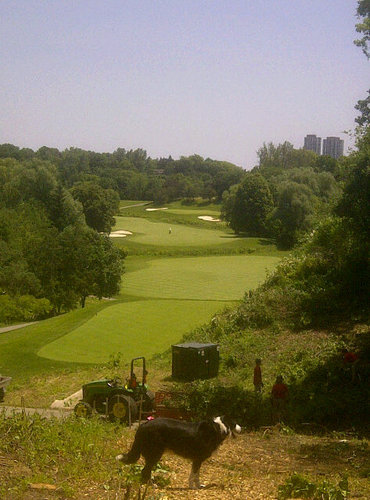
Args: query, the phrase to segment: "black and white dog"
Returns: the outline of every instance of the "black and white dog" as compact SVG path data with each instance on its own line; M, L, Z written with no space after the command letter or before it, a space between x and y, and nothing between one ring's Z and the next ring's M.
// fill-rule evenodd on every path
M142 482L146 483L150 480L152 471L166 450L170 450L179 455L192 461L192 466L189 481L189 487L193 489L200 488L199 473L201 465L221 444L229 436L241 432L240 426L224 417L217 417L212 420L193 423L167 418L158 418L142 424L137 430L133 444L128 454L119 455L115 458L125 464L134 464L142 454L145 460L145 465L142 471Z

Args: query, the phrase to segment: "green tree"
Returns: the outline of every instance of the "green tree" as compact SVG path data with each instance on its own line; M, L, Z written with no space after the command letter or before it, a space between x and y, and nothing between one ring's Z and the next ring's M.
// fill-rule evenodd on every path
M78 201L74 200L71 194L60 184L58 184L55 189L51 192L47 201L47 208L50 219L56 228L61 231L66 227L70 225L82 225L85 223L82 206Z
M89 181L76 184L71 190L72 196L82 204L83 210L87 224L94 229L100 232L110 233L115 222L114 215L118 212L119 206L119 197L116 191L109 189L105 189L95 182Z
M273 207L273 202L270 190L266 180L259 174L248 173L235 192L235 196L229 219L229 226L237 233L244 232L250 236L265 236L267 232L267 219Z
M370 229L370 126L368 126L366 132L360 139L358 143L358 151L352 154L349 159L350 167L350 175L342 197L336 209L336 213L348 222L348 225L357 233L358 237L368 242Z
M370 40L370 0L359 0L357 8L357 16L360 22L356 26L356 31L361 34L362 34L362 38L358 39L354 41L355 45L359 46L367 57L370 58L370 50L369 46Z
M65 229L59 238L59 246L58 250L59 264L59 271L63 280L68 286L79 298L82 307L84 307L87 295L96 295L100 300L103 296L110 297L116 294L119 290L122 275L124 270L123 261L126 255L124 251L115 247L107 236L101 235L89 228L77 232L71 227Z
M360 114L355 120L361 128L362 127L370 125L370 90L367 91L368 95L365 99L361 100L360 99L355 107L356 110L360 112Z
M314 209L314 199L312 191L305 185L289 181L280 186L278 204L271 218L271 222L276 239L279 246L284 249L290 249L297 243L299 238L312 226L312 220L309 218L313 215Z

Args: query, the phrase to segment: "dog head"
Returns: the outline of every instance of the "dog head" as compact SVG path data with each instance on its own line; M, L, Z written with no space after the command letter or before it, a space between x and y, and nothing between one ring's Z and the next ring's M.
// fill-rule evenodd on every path
M220 429L221 435L225 438L230 435L235 438L237 433L238 435L241 431L241 427L233 420L228 417L224 416L219 416L215 418L214 417L213 422L218 425Z

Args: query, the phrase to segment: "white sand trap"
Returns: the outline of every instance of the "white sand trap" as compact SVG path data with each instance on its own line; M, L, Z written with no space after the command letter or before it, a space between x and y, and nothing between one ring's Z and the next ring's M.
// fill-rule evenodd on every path
M64 409L68 409L72 408L76 405L78 401L82 399L82 389L80 389L80 390L73 394L62 400L56 400L51 404L51 408Z
M168 208L169 207L164 207L162 208L147 208L144 210L149 211L154 211L163 210L167 210Z
M222 221L220 219L205 215L206 216L198 216L198 219L204 220L205 221L218 222Z
M108 236L115 238L121 237L125 237L129 235L132 235L133 233L129 231L123 230L118 230L113 232Z

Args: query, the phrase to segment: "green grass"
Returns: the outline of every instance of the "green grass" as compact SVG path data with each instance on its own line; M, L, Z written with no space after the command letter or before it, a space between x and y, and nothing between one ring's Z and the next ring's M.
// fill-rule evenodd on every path
M129 254L126 260L126 273L123 278L121 293L116 302L106 301L97 302L89 299L87 307L33 325L22 329L0 334L0 373L13 377L8 396L16 395L15 402L22 393L37 406L38 402L43 405L79 386L81 377L87 380L104 370L110 354L121 352L123 361L127 360L132 356L144 355L148 357L167 350L171 344L180 341L183 335L199 325L209 321L213 314L227 303L241 299L246 290L252 288L264 278L266 268L271 269L282 255L270 241L253 238L237 238L228 231L205 229L205 225L196 226L171 223L172 234L168 234L169 224L154 218L163 212L145 212L143 206L132 207L144 202L131 200L121 202L121 207L129 206L122 211L142 210L147 218L119 217L117 229L133 230L133 237L112 240L127 249ZM180 213L166 214L170 217L193 217L195 221L198 213L211 214L218 211L218 205L185 205L178 202L169 205L169 210ZM220 257L210 257L214 253L221 253ZM32 383L36 383L38 387L32 388Z
M106 308L93 316L81 326L62 337L46 345L38 352L39 356L66 362L97 363L104 363L108 361L111 354L122 353L122 360L127 362L132 358L141 355L148 357L166 350L174 343L179 342L185 332L209 320L212 315L223 307L223 302L200 301L148 300L128 303L119 303Z
M43 376L43 375L59 371L67 366L65 363L61 363L41 358L37 355L38 350L46 344L55 340L67 334L80 326L92 316L108 305L104 302L92 304L83 309L78 309L69 313L39 322L31 326L1 334L0 335L0 373L8 375L13 377L13 381L8 390L14 389L18 383L26 381L29 377L37 375Z
M198 217L198 216L209 215L215 217L213 218L217 218L221 215L219 210L213 210L206 208L201 209L197 208L196 209L192 208L169 208L167 212L168 213L176 214L181 215L190 215Z
M246 291L255 287L265 278L266 270L272 270L280 260L276 257L243 256L188 257L182 258L167 258L148 260L135 265L132 270L124 276L122 287L122 291L136 296L166 298L210 300L240 300ZM126 269L130 271L130 264Z
M151 255L156 256L161 255L165 256L188 255L200 256L204 255L223 255L250 254L283 257L287 252L278 251L272 241L265 239L240 237L235 235L227 229L219 230L213 228L198 227L175 223L159 222L137 217L116 217L116 225L113 230L127 230L134 233L124 238L113 238L115 245L125 248L130 255ZM171 234L168 232L171 227Z
M126 206L121 201L120 215L126 217L134 217L140 219L146 219L153 222L162 222L170 224L178 224L198 227L202 229L216 229L224 231L227 225L223 222L212 222L200 220L197 216L209 215L219 219L220 213L221 205L212 204L188 205L183 205L179 202L175 202L158 207L154 206L151 202L129 202Z
M121 230L126 230L131 231L134 235L124 238L125 242L131 240L141 244L146 244L160 246L205 246L221 244L225 242L226 237L231 245L233 239L230 234L223 233L216 230L205 230L198 228L177 224L170 225L163 222L152 222L146 219L134 217L116 217L116 224L112 231ZM172 231L170 235L169 231L170 226Z
M152 202L148 201L138 200L121 200L119 206L120 209L123 209L136 206L149 205L151 205Z

